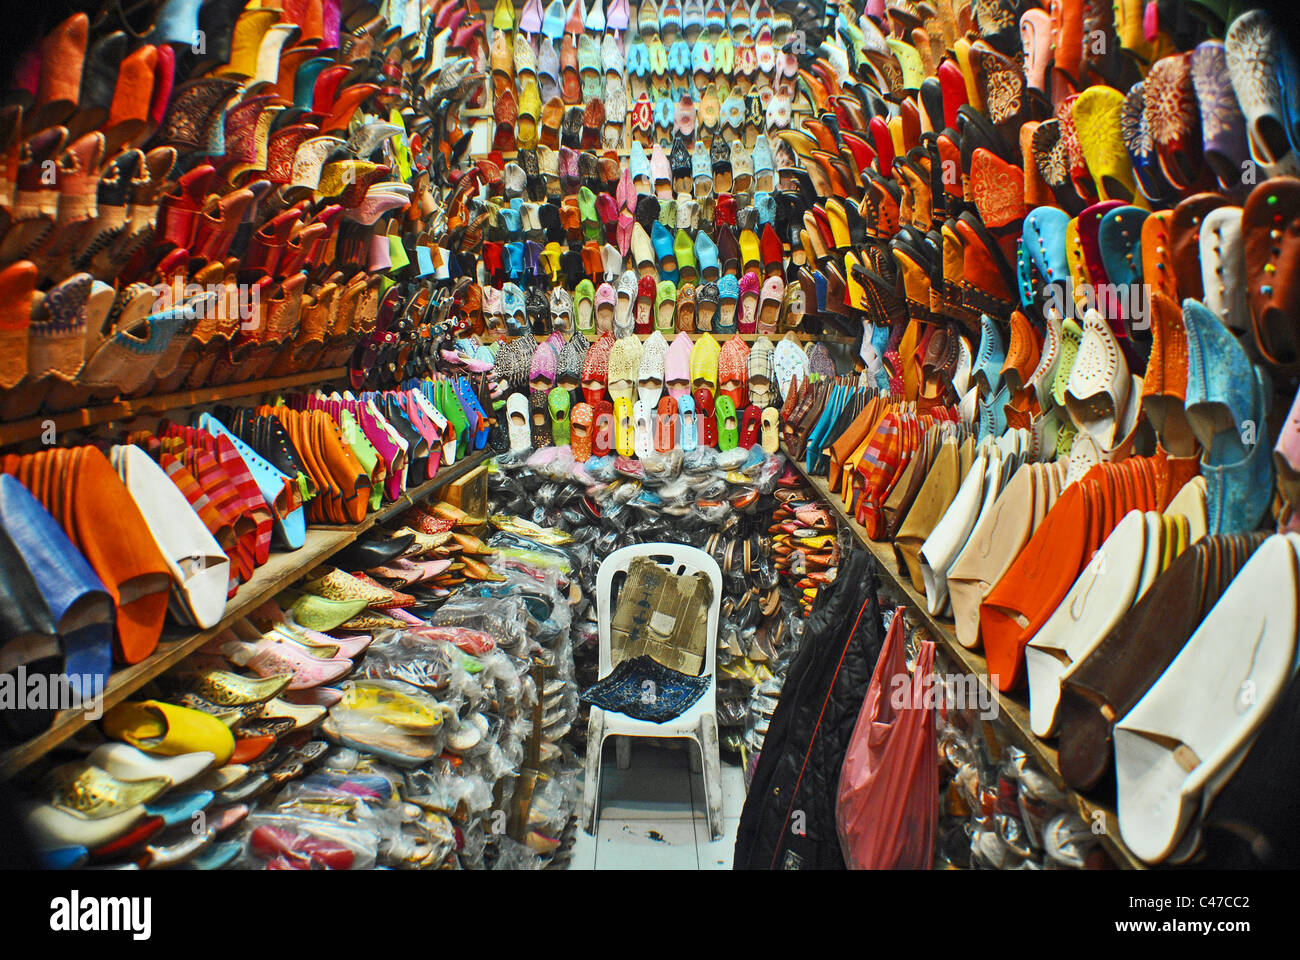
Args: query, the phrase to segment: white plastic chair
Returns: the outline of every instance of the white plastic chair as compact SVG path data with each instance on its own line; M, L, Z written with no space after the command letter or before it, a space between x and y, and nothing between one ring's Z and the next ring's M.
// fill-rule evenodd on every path
M699 748L705 788L708 823L712 839L721 837L723 830L718 729L716 717L716 644L722 587L720 567L708 554L697 548L672 543L635 544L615 551L601 563L597 577L597 607L599 638L599 676L603 679L613 671L610 632L613 608L613 580L618 573L625 572L635 558L649 558L678 575L702 572L710 578L713 596L708 610L704 673L710 680L704 695L683 714L664 723L644 721L593 706L590 711L584 789L584 815L586 832L595 834L598 814L603 741L611 736L691 739ZM626 769L630 762L630 742L624 739L617 742L619 769Z

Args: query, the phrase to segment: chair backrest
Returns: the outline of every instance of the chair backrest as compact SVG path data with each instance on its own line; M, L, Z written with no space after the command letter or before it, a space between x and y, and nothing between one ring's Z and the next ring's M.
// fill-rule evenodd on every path
M718 625L722 587L721 571L716 561L701 549L685 545L668 543L647 543L632 545L618 549L605 558L598 569L596 591L599 640L599 677L604 678L613 670L610 632L614 603L613 590L615 575L626 572L634 559L647 557L677 575L703 573L708 576L713 589L707 617L707 637L703 675L711 675L715 672Z

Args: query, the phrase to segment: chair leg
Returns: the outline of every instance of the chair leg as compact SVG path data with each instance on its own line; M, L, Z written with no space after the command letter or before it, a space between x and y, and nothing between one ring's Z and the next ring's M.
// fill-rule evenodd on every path
M630 768L631 743L631 737L621 736L616 739L616 754L617 768L620 770L626 770Z
M718 840L723 834L723 825L720 750L717 729L716 717L710 714L702 717L698 733L699 743L702 760L706 800L707 819L712 840Z
M599 803L601 760L604 736L604 726L603 715L599 709L593 708L590 714L587 741L587 750L584 780L584 827L589 834L595 836L597 831L597 820Z
M690 772L693 774L700 774L703 768L702 763L702 750L696 743L697 749L691 749L688 743L688 750L690 761Z

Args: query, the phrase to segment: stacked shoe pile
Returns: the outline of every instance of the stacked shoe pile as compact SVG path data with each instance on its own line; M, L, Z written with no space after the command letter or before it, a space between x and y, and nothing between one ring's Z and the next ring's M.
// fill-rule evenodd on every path
M38 41L19 63L0 134L11 171L0 194L4 234L0 242L0 286L5 306L4 411L7 418L80 407L90 402L339 367L359 344L385 332L387 298L406 295L388 282L448 273L429 232L445 216L432 187L447 183L448 161L469 147L454 125L458 106L477 84L473 57L453 57L448 50L484 50L482 16L464 23L455 36L428 30L415 8L386 9L353 0L305 0L282 9L244 3L167 0L91 20L77 13Z
M1019 747L990 744L977 713L968 719L958 711L950 711L938 720L938 745L941 762L940 815L937 833L936 868L983 869L1101 869L1105 860L1097 837L1073 809L1070 799Z
M705 12L701 4L657 6L646 1L632 18L625 0L585 11L582 4L528 2L518 15L502 0L493 14L492 64L496 122L493 152L479 165L493 189L474 222L488 229L482 252L488 287L484 289L485 324L496 329L525 308L525 290L543 293L526 311L538 334L562 319L586 333L615 329L610 310L625 298L624 315L646 288L656 315L637 327L732 332L738 302L740 329L776 331L777 314L784 311L783 249L777 223L774 154L765 132L789 121L797 64L792 53L782 52L779 69L773 39L791 33L790 14L775 15L765 0L750 8L737 2L729 18L718 2ZM630 117L631 141L626 140L623 122ZM560 290L547 308L547 288ZM755 36L766 55L755 58Z
M837 525L827 510L793 470L787 470L778 480L780 487L775 493L778 504L772 515L773 524L768 529L773 538L773 550L776 555L775 566L791 583L798 596L798 607L805 617L815 601L819 588L834 581L839 559L840 547Z
M737 448L775 453L780 445L779 404L790 400L789 385L812 369L833 377L836 366L826 346L815 342L804 345L790 335L774 343L762 336L749 343L736 334L721 345L707 332L694 341L682 331L670 342L657 330L642 343L637 336L615 337L605 332L592 344L579 332L566 342L557 330L540 343L530 333L500 345L496 359L497 393L507 393L497 417L506 423L509 447L515 454L551 446L566 447L579 464L615 454L645 460L653 455L709 449L725 453Z
M842 272L846 303L809 299L807 313L846 313L864 321L860 353L868 387L804 376L783 419L784 440L808 473L824 474L871 539L893 540L902 573L925 595L932 615L953 615L957 642L985 651L995 683L1005 692L1028 686L1034 732L1061 738L1061 772L1077 788L1107 790L1112 745L1122 838L1144 860L1187 862L1218 821L1213 800L1252 743L1289 717L1297 568L1288 532L1293 522L1294 424L1273 430L1296 388L1285 275L1291 199L1300 189L1286 95L1297 61L1268 15L1249 11L1227 23L1130 2L1100 12L1084 4L967 6L888 4L878 17L841 14L837 26L868 121L846 128L877 135L874 163L813 213L802 241L814 284ZM1156 626L1136 676L1116 659L1137 618L1168 609L1174 591L1202 599L1177 627ZM1251 596L1281 598L1248 611L1241 644L1208 649L1215 616ZM1212 693L1230 663L1246 662L1263 699L1246 706ZM826 119L786 138L809 166ZM1121 55L1099 55L1079 37L1098 29ZM1273 122L1289 133L1271 142L1259 132ZM830 138L844 149L845 123Z
M70 601L56 592L24 596L26 633L46 637L45 642L5 662L6 673L48 659L102 690L112 663L135 664L153 653L170 610L175 624L206 629L221 620L227 600L268 560L273 544L293 551L306 544L306 521L349 524L432 476L438 466L486 444L487 431L478 398L463 380L424 381L421 387L372 395L301 398L302 412L283 406L223 408L197 415L191 427L163 420L153 432L135 431L106 457L93 445L5 457L5 485L14 508L5 515L13 554L9 566L53 591L51 578L64 577L62 558L75 556L81 590L110 600L99 613L105 629L89 634L74 616L66 629L58 625ZM29 737L53 718L47 710L37 725L19 724Z
M548 731L562 737L576 710L566 607L560 602L565 567L539 546L513 540L499 553L468 532L483 523L446 503L402 518L439 534L408 528L353 544L334 558L339 565L310 571L304 584L257 608L157 682L155 697L119 704L106 714L101 727L110 740L83 760L56 768L27 814L26 823L52 866L91 864L148 868L236 866L273 869L356 869L380 864L410 868L439 867L455 856L466 866L482 865L495 801L508 808L512 790L494 791L504 771L522 768L539 697ZM531 830L519 839L523 849L550 855L573 805L572 768L549 741L540 751L558 785L534 784L522 803ZM537 690L529 672L534 655L549 665L543 690ZM196 815L205 830L190 831Z

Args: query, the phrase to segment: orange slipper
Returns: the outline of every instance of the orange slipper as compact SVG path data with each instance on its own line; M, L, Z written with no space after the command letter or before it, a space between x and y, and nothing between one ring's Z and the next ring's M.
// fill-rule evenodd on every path
M989 671L1001 692L1012 690L1022 682L1024 675L1024 647L1053 613L1090 557L1089 542L1095 542L1094 515L1097 511L1091 485L1081 481L1065 490L1014 562L980 606L980 633L983 642Z

